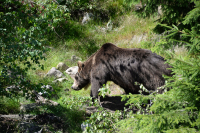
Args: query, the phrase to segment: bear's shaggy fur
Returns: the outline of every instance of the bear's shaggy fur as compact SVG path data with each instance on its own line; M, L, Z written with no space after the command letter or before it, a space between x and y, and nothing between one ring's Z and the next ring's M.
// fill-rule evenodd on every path
M171 74L171 70L169 70L170 66L166 64L164 58L156 54L151 52L150 50L134 48L127 49L118 47L110 43L106 43L95 53L91 56L83 63L79 61L78 64L78 71L75 76L74 84L72 85L72 89L77 90L81 89L90 83L91 83L91 97L96 98L98 97L98 90L108 81L112 81L124 89L126 93L130 93L137 94L139 93L139 86L135 85L135 82L138 82L144 85L145 88L149 90L155 90L159 87L165 85L165 80L162 75L172 76Z

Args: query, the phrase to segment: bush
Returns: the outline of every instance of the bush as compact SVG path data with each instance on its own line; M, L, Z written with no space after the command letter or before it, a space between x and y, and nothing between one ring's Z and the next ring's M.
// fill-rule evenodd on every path
M0 24L2 27L0 30L1 39L0 37L0 63L3 68L0 75L1 80L0 83L0 95L10 96L13 94L17 95L21 89L24 93L22 93L25 97L25 91L28 98L27 93L31 93L32 90L40 90L40 85L31 84L30 80L26 79L26 74L29 69L34 69L31 64L36 64L43 69L45 67L40 64L40 60L44 60L43 53L48 50L43 46L48 42L43 38L47 38L51 36L51 31L56 32L55 29L59 24L65 20L65 17L70 17L66 12L65 14L66 9L64 6L60 6L53 2L47 3L46 5L40 4L33 2L23 2L15 1L5 0L1 3L0 8L2 9L0 15L1 20ZM11 91L6 91L6 87L13 85L15 89ZM22 66L18 64L23 64ZM51 41L50 39L47 41Z

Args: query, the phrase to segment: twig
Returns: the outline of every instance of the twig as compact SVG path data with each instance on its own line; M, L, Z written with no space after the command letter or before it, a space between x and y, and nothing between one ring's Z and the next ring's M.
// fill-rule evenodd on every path
M54 29L53 27L54 31L57 35L57 37L58 35L61 39L62 37L61 38L55 30L55 26Z
M55 2L59 5L59 4L56 0L52 0Z

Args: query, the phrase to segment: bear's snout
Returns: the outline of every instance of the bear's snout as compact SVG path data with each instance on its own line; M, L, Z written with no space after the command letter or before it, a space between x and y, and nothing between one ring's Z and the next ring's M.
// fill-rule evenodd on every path
M76 86L75 88L72 84L71 88L75 90L78 88Z
M70 87L74 90L80 90L81 88L76 84L74 84Z

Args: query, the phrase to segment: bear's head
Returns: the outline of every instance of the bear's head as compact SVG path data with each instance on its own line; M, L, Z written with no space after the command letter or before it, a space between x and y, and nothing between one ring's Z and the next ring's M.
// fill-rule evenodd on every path
M88 85L90 82L88 78L85 77L87 77L84 71L84 63L83 63L80 61L78 61L78 71L75 75L74 80L74 82L71 88L75 90L79 90L87 86L88 86Z

